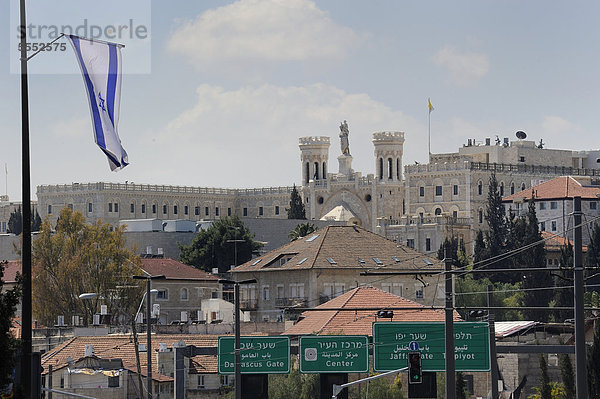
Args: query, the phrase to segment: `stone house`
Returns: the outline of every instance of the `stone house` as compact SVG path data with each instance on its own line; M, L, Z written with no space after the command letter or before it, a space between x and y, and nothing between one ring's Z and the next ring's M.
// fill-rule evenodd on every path
M361 275L361 272L382 270L389 271L408 271L428 268L438 270L443 269L443 262L401 245L361 227L355 226L328 226L268 253L247 262L231 270L235 280L256 279L256 284L240 287L240 293L242 310L250 310L258 321L281 321L296 308L311 308L338 296L358 286L371 285L393 294L400 295L422 304L433 305L442 305L444 301L444 280L439 276L420 276L416 279L414 275L375 276Z
M219 277L172 259L156 258L142 258L142 269L145 274L152 275L164 275L165 279L152 280L152 288L159 291L153 298L153 304L157 304L160 311L158 319L158 324L170 324L174 322L202 321L207 322L218 319L214 310L206 313L202 310L202 302L210 303L210 299L222 299L222 288L218 281ZM198 312L201 312L200 319Z
M44 370L42 375L44 386L49 387L49 370L52 365L52 387L59 390L105 399L145 397L144 391L140 388L135 351L135 346L130 334L125 335L111 335L100 337L75 337L42 355L42 366ZM207 348L216 348L218 339L216 335L157 334L152 336L153 344L152 376L154 397L164 399L173 397L174 383L174 347L184 347L188 345ZM217 355L199 355L191 357L184 356L184 372L185 398L215 398L232 383L233 378L223 378L217 374ZM146 335L141 333L138 338L140 353L140 365L143 388L147 383L147 366Z

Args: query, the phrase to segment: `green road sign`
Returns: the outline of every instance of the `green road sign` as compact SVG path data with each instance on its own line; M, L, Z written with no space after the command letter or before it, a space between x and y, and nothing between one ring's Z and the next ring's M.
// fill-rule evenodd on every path
M369 368L368 341L368 336L345 336L347 335L333 336L328 335L326 336L301 336L299 339L299 345L300 373L349 373L368 372Z
M285 374L290 372L290 341L289 337L279 336L275 337L255 336L246 336L240 338L241 368L242 374ZM235 357L234 352L235 338L228 336L226 337L219 337L218 346L218 368L219 374L234 374L235 370Z
M393 370L408 366L408 353L417 351L421 353L422 371L445 371L445 327L443 322L373 322L373 341L374 345L373 354L374 370L378 372ZM489 336L489 328L487 322L454 322L455 342L455 363L456 371L490 371Z

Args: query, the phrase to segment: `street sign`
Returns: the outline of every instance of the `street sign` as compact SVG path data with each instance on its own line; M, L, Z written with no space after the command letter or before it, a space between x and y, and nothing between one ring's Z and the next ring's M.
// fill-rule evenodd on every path
M421 354L422 371L445 371L445 327L443 322L373 322L373 356L374 370L380 372L394 370L407 366L409 352L413 351L414 346ZM455 341L455 365L456 371L490 371L489 336L488 322L454 322Z
M279 336L274 337L256 336L245 336L240 338L241 370L242 374L285 374L290 372L290 341L289 337ZM235 357L234 353L235 337L226 336L228 337L221 336L218 342L218 368L219 374L234 374L235 370Z
M414 341L411 341L409 344L409 349L412 351L417 351L419 350L419 346L418 342Z
M300 373L357 373L369 371L368 336L350 336L342 335L338 336L322 335L320 336L301 336L299 339L299 345Z

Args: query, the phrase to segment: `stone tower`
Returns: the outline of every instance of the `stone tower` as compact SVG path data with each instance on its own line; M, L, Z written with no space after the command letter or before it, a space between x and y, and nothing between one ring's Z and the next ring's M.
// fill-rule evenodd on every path
M330 144L330 137L320 136L318 137L303 137L299 139L299 146L301 151L302 173L302 186L307 187L312 179L316 183L327 180L328 157Z
M404 132L378 132L373 134L374 153L376 163L375 167L376 173L376 177L380 183L392 182L397 183L402 181L402 161L404 137Z

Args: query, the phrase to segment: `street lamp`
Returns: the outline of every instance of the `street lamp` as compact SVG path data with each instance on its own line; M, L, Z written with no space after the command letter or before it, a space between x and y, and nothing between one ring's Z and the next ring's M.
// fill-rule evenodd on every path
M252 284L258 283L256 279L251 279L239 281L221 279L217 281L221 284L229 284L234 285L234 293L235 331L235 344L234 348L235 360L235 399L241 399L241 364L240 341L240 312L239 285Z
M146 308L147 329L146 334L147 332L147 394L148 399L152 399L152 364L151 341L151 280L160 279L166 279L165 275L145 275L141 276L135 275L131 277L134 279L146 279L146 295L145 293L147 307Z

